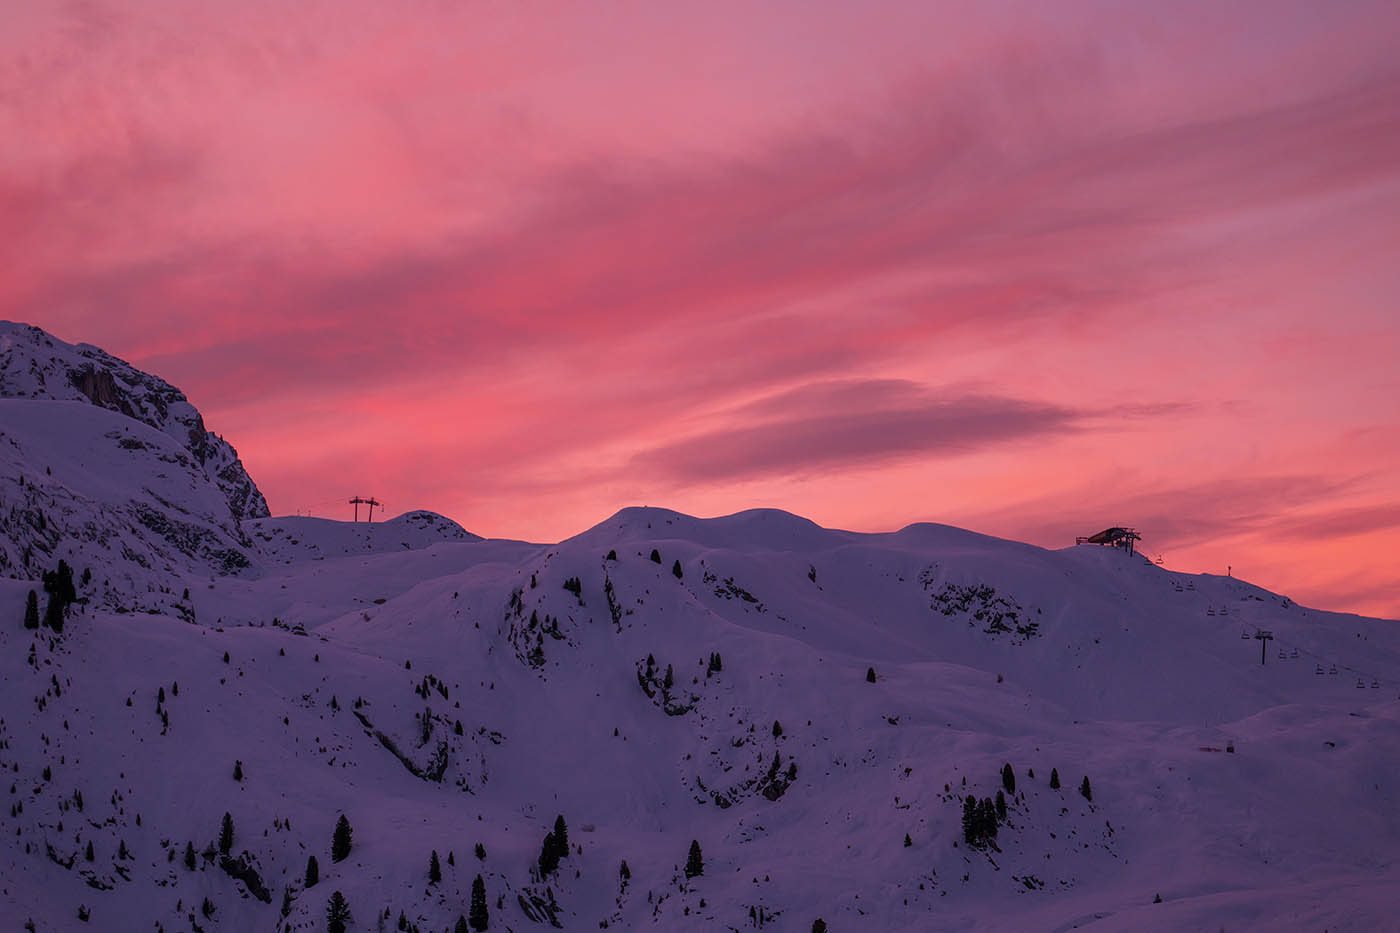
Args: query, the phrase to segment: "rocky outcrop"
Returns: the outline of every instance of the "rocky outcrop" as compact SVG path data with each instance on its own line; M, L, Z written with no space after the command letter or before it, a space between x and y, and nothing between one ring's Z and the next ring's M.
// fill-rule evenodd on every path
M206 429L202 416L181 391L157 377L144 372L92 345L65 343L35 326L0 321L0 397L40 400L83 401L145 423L177 440L222 493L235 522L270 515L267 503L229 443Z

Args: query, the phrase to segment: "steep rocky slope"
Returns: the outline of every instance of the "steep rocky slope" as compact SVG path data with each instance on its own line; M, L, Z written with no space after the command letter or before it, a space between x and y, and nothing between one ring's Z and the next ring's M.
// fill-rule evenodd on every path
M269 516L268 505L230 444L206 429L201 415L179 390L157 377L144 372L92 345L71 345L32 325L0 321L0 398L81 401L112 411L150 426L176 440L223 493L233 521Z

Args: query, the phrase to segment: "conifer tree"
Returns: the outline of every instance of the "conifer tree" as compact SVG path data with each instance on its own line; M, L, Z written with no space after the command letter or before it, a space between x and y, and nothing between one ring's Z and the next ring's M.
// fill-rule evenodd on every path
M554 825L553 834L562 856L567 856L569 845L568 831L564 817L560 814L556 818Z
M39 625L38 599L36 591L32 589L28 591L26 602L26 606L24 618L24 628L29 629L37 629Z
M316 885L319 881L319 866L315 855L310 855L307 862L304 880L304 887L308 889Z
M866 681L869 683L876 683L877 679L873 667L867 668Z
M630 880L631 876L630 869L625 859L620 863L619 874L620 878L624 881Z
M350 825L346 816L341 814L334 829L332 848L332 858L334 862L343 861L350 853L352 846L352 833Z
M972 795L968 795L964 801L962 819L962 826L965 845L976 845L980 835L977 819L977 805L976 798Z
M1052 768L1049 785L1051 789L1059 789L1061 785L1057 769Z
M235 781L242 782L244 775L241 760L236 760L233 772L233 777Z
M1088 801L1092 801L1092 791L1089 779L1087 775L1083 779L1079 791L1082 796Z
M57 570L45 572L42 579L45 592L49 594L44 623L56 633L61 634L67 608L76 598L76 592L73 582L71 569L64 560L60 560Z
M686 863L684 868L684 872L687 878L693 878L702 875L704 870L701 848L697 840L692 840L690 846Z
M429 869L429 880L430 884L436 884L440 882L442 877L438 854L436 850L432 850L430 858Z
M673 564L672 573L678 579L683 579L683 570L680 562L677 558Z
M488 929L489 919L484 881L481 875L477 875L472 884L469 914L469 918L472 930L480 932Z
M658 550L654 548L651 552L650 558L654 563L661 564L661 557Z
M1002 783L1007 794L1015 794L1015 776L1014 771L1010 763L1005 763L1002 772Z
M456 924L454 926L453 933L469 933L469 927L466 919L464 915L459 914Z
M346 933L348 923L351 917L347 902L342 893L337 890L332 895L327 904L327 933Z
M538 861L539 872L542 877L547 877L558 869L559 855L557 841L551 831L544 838Z
M811 930L811 933L827 933L827 926L821 918L817 918L813 923Z
M995 800L995 806L997 819L1005 821L1007 813L1007 804L1003 791L998 790Z
M482 843L479 842L475 844L474 853L477 858L484 861L486 858L486 851Z
M223 854L228 854L231 849L234 834L232 817L230 813L226 812L222 819L220 833L218 843L219 851Z
M184 863L188 870L194 870L196 867L196 854L193 848L192 842L187 842L187 846L184 855Z
M998 826L995 805L990 797L983 799L979 805L979 817L984 839L991 840L995 839Z
M292 895L291 888L289 887L284 890L284 895L280 910L280 915L285 918L290 914L292 906Z
M87 843L85 851L85 859L88 861L94 861L95 857L94 845L90 839Z
M780 738L783 734L783 730L779 721L775 719L772 729L772 734L774 738Z

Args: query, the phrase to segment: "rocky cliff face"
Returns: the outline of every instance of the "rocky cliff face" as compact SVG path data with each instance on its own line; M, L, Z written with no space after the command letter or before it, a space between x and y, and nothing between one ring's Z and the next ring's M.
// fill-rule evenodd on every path
M31 325L0 321L0 398L86 402L147 424L178 441L225 497L234 522L270 515L267 503L231 445L205 427L201 414L178 389L157 377L144 372L92 345L70 345Z

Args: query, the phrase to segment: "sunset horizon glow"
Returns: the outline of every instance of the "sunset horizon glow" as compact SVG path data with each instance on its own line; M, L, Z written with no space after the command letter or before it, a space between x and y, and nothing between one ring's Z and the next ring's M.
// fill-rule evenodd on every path
M429 508L482 535L551 542L579 533L626 506L649 504L703 517L773 507L849 531L889 531L924 520L1056 548L1115 523L1137 527L1143 553L1172 570L1233 574L1314 607L1400 619L1400 59L1400 9L1393 2L975 3L702 3L117 4L22 3L0 18L0 316L100 347L178 386L234 446L276 513L351 518L350 495L376 496L394 513Z

